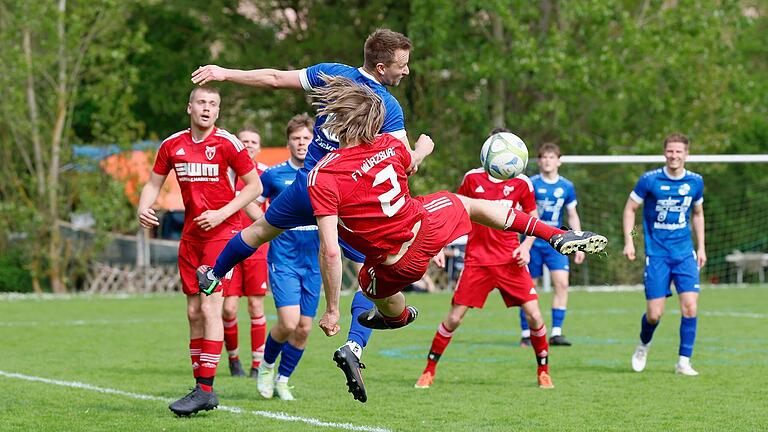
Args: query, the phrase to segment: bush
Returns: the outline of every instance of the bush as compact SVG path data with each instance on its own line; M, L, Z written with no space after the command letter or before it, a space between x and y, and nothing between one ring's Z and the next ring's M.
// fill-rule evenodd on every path
M32 292L32 278L29 270L25 266L22 252L17 249L13 249L5 253L0 255L0 292Z

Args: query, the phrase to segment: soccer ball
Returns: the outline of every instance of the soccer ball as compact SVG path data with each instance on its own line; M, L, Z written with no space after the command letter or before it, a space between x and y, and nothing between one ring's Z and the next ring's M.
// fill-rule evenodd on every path
M517 136L508 132L502 132L491 135L485 142L482 147L480 157L483 168L489 175L497 179L504 180L510 179L516 177L524 172L528 162L528 150L526 144Z

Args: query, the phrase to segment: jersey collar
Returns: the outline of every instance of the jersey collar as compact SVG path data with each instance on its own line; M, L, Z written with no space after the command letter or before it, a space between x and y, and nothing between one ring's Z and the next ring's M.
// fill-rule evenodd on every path
M687 173L687 170L684 170L682 174L678 176L672 176L669 172L666 166L665 165L662 169L665 176L672 180L679 180L683 178L684 178Z
M561 177L558 174L554 180L549 180L542 175L541 175L538 177L542 180L541 181L547 184L553 185L559 182Z
M362 75L371 80L379 84L381 84L382 83L378 80L372 75L366 71L365 71L363 67L359 67L358 70Z

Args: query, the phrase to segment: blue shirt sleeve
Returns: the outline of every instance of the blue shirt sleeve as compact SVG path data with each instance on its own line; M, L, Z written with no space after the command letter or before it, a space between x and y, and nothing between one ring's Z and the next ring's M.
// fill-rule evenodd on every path
M642 175L639 179L632 192L641 200L645 200L649 190L649 186L648 181L649 183L650 176L646 174L647 175Z
M272 170L268 169L260 177L263 188L261 196L265 198L270 198L273 192L273 184L272 180L273 176L272 174Z
M704 193L704 182L703 177L699 177L697 183L697 190L695 195L694 196L694 205L700 204L703 203Z
M577 200L575 188L572 182L569 181L567 184L568 185L565 200L565 205L566 207L573 203Z
M405 129L404 116L403 111L400 105L394 97L389 94L384 98L385 112L385 120L380 132L384 133L388 133L400 131Z
M337 76L342 74L349 69L349 66L338 63L321 63L309 67L302 71L300 78L302 82L302 85L307 92L313 88L324 86L324 82L320 77L321 74L332 76Z

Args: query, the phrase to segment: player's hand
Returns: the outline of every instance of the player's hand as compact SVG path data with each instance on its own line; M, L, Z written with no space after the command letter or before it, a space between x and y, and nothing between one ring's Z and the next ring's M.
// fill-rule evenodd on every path
M581 264L584 262L586 255L584 252L585 251L576 251L574 255L574 260L575 264Z
M214 65L206 65L200 67L191 74L191 81L195 84L202 86L212 81L226 81L226 70L220 66Z
M624 247L623 254L625 256L631 261L634 261L636 257L635 252L635 248L633 243L626 243Z
M155 214L154 209L150 208L144 209L139 209L138 214L139 221L141 226L145 228L151 228L159 226L159 220Z
M223 212L219 210L207 210L199 216L193 219L193 220L199 227L205 231L209 231L222 223L226 218Z
M433 257L432 260L437 266L441 268L445 268L446 259L444 250L441 250L438 254Z
M410 168L406 170L406 175L410 176L411 175L416 174L414 173L418 172L418 164L412 164Z
M520 267L526 266L530 261L530 254L529 249L523 246L518 246L512 253L513 258L515 258L518 265Z
M340 331L340 327L338 323L339 319L339 315L338 311L330 311L326 310L319 322L319 326L328 337L334 336L336 334Z
M707 261L707 257L706 254L705 249L701 248L697 250L697 264L699 269L703 268Z

